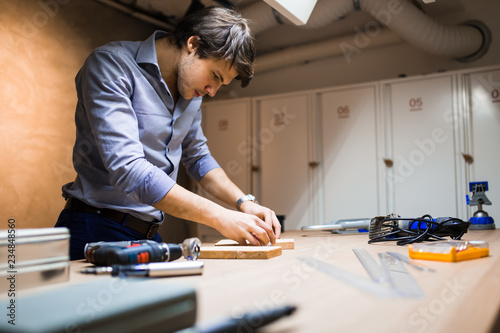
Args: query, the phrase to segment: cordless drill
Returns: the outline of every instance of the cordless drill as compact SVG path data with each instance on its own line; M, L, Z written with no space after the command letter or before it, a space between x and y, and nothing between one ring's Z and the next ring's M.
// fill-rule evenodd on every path
M176 244L160 243L150 240L119 241L115 242L104 242L86 243L84 251L84 255L88 262L98 266L105 266L135 264L142 263L172 261L178 259L183 256L189 260L195 260L199 257L201 243L198 238L189 238L180 244Z

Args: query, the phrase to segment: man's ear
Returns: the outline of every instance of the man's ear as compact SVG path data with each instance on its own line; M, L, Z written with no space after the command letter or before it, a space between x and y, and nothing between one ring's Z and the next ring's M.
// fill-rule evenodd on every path
M199 38L196 36L192 36L188 38L187 43L187 47L188 53L196 52L199 46Z

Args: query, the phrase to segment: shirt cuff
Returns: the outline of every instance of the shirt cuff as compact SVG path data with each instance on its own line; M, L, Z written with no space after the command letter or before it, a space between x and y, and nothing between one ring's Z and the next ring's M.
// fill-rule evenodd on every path
M213 169L218 168L220 168L219 164L216 161L212 156L213 155L206 155L201 158L193 165L187 170L190 176L199 182L205 175L207 173Z
M176 182L165 173L158 169L157 169L148 173L148 174L141 183L134 191L140 199L142 203L150 205L154 205L155 204L166 195L175 184Z

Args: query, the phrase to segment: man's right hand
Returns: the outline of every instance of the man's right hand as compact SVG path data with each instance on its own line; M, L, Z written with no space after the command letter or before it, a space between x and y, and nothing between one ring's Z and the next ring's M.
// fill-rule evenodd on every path
M266 245L270 243L275 244L276 242L276 237L271 226L261 219L254 215L244 213L227 209L226 208L224 213L214 221L213 227L219 231L223 235L228 238L238 241L239 244L246 245L246 239L252 245Z

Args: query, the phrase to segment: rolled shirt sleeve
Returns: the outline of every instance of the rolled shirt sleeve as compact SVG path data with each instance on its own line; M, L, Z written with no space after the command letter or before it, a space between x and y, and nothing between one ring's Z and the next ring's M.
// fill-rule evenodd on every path
M206 138L202 130L201 123L201 110L198 110L189 131L188 136L191 140L185 140L182 146L183 150L182 161L185 166L189 176L198 181L200 181L206 173L215 168L220 168L219 164L216 161L211 154L206 143Z

